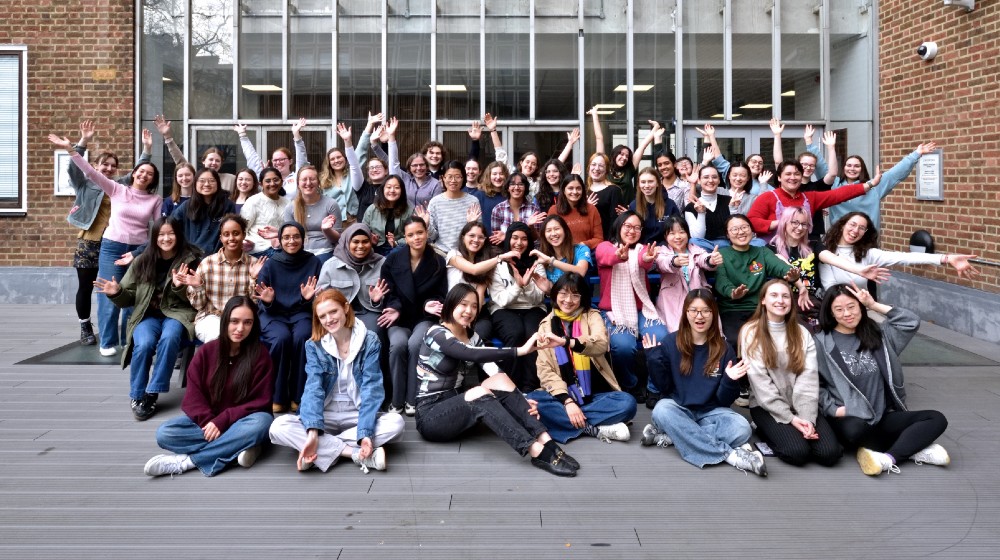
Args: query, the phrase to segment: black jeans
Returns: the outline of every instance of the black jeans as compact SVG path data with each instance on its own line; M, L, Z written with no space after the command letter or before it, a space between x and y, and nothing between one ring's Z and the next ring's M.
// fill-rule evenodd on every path
M720 317L724 336L729 344L738 355L742 354L738 348L739 332L741 328L749 319L753 314L753 310L749 311L725 311L720 313Z
M493 395L487 395L468 402L455 389L418 399L416 407L416 428L424 439L434 442L453 441L477 424L480 419L495 433L523 457L527 454L531 445L547 429L541 422L528 414L528 403L519 391L512 392L492 390Z
M854 417L830 417L830 424L846 448L866 447L875 451L889 454L898 461L906 460L935 441L947 428L948 422L942 413L932 410L923 411L886 411L878 423L870 425L864 420Z
M505 347L516 347L525 343L532 335L538 331L540 323L546 314L541 308L531 308L529 309L497 309L492 315L494 333L502 342ZM517 387L524 392L529 392L539 388L540 384L538 379L535 365L536 361L530 358L515 360L511 363L499 364L508 374Z
M824 466L832 466L842 457L842 447L838 442L836 434L822 415L817 416L815 427L820 439L806 441L798 430L790 424L779 424L763 407L752 407L750 412L759 436L769 443L776 457L789 464L800 466L811 460Z

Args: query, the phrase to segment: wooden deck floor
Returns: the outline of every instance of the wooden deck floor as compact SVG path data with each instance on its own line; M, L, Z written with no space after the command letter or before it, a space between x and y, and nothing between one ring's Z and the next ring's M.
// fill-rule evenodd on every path
M906 368L910 408L939 408L951 423L941 442L954 458L949 468L902 464L902 474L865 478L851 456L832 469L813 466L796 469L771 458L767 480L746 475L726 465L699 470L683 462L673 449L640 448L637 435L650 413L641 407L631 442L608 445L586 437L567 446L584 466L576 479L559 479L535 469L487 432L455 444L422 443L410 420L402 441L387 447L389 471L365 475L351 463L338 464L327 473L296 473L292 451L272 448L251 470L234 468L210 480L196 473L152 479L142 475L142 465L158 451L152 435L160 422L178 413L181 389L161 397L162 412L145 424L132 420L127 397L127 372L109 366L18 366L14 363L71 341L77 334L71 306L1 306L0 312L0 558L513 558L663 558L667 557L834 558L997 558L1000 540L1000 366L927 365ZM1000 349L927 324L922 333L976 355L976 361L1000 363Z

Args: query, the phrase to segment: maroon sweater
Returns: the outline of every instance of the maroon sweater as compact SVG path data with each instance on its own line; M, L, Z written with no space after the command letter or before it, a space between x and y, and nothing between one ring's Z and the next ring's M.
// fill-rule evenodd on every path
M226 385L221 402L212 404L210 384L219 357L219 340L214 340L203 345L195 354L188 368L187 387L182 403L182 410L193 422L202 427L211 422L222 432L226 431L233 423L255 412L270 412L273 388L273 371L271 358L266 348L262 346L256 363L253 368L253 374L248 393L241 402L236 402L231 380Z

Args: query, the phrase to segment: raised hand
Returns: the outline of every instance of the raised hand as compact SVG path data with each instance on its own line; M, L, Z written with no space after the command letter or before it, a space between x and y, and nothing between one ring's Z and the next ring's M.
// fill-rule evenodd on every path
M479 121L473 121L471 125L468 130L468 134L471 140L475 141L480 140L482 133L482 127Z
M188 285L189 278L194 275L194 271L190 269L186 263L182 263L175 269L171 271L172 282L175 287L179 287L183 285Z
M259 276L261 270L268 259L266 256L263 256L258 258L252 262L249 268L250 275L255 278Z
M233 130L241 137L246 136L246 132L247 126L243 124L239 123L238 123L233 126Z
M501 245L503 242L505 237L505 233L501 231L495 231L490 235L490 240L491 244L496 245Z
M719 250L718 245L715 245L712 252L709 256L709 263L713 266L720 266L723 262L723 257Z
M627 261L628 257L629 250L628 246L620 242L616 247L616 254L620 261Z
M153 141L152 134L147 128L143 128L141 134L141 140L144 152L151 155Z
M311 300L314 296L316 292L316 288L318 280L316 276L311 276L307 278L306 282L300 285L300 293L303 299L307 301Z
M352 128L347 126L343 123L338 123L336 129L338 136L340 136L344 143L346 147L352 146Z
M72 149L72 142L66 137L61 137L57 135L53 134L49 134L48 139L55 147L69 151Z
M389 121L387 125L384 130L387 137L382 141L390 141L395 138L395 134L398 128L399 122L396 116L392 116Z
M745 376L749 368L749 364L742 360L741 360L734 366L731 360L725 368L726 375L732 380L737 380Z
M706 213L707 209L703 202L699 199L694 199L693 206L696 213Z
M826 146L830 147L836 145L836 133L832 131L825 131L822 137L822 143Z
M422 219L429 224L429 214L426 209L425 205L417 205L414 209L413 214Z
M378 326L385 328L392 326L398 319L400 314L398 310L391 308L385 308L378 318L377 321Z
M877 186L880 182L882 175L880 168L880 166L876 165L875 169L875 173L868 182L874 187Z
M645 333L642 338L642 344L644 349L650 349L659 345L655 334Z
M278 236L278 231L276 227L268 225L258 228L257 232L260 237L264 239L276 239Z
M881 283L887 280L891 277L891 269L880 267L875 264L870 264L862 268L859 275L880 284Z
M579 162L575 162L572 167L571 170L571 174L577 175L581 174L582 170L582 164ZM588 202L590 201L590 197L588 197Z
M154 118L154 124L156 128L161 135L165 140L172 138L171 122L166 120L163 115L156 115Z
M569 145L573 145L580 140L580 131L579 127L574 127L571 131L567 132L567 141Z
M705 147L702 160L702 166L705 166L711 163L711 161L715 158L714 151L713 147L710 145Z
M368 286L369 298L372 304L378 304L390 290L389 286L386 280L380 278L376 283Z
M321 229L326 230L331 230L335 228L337 221L337 216L333 215L328 215L323 218L321 225Z
M622 205L616 205L615 210L616 214L619 215L628 211L628 208Z
M98 294L99 293L104 294L110 297L116 295L120 292L120 285L113 276L110 281L98 277L93 283Z
M303 117L297 121L292 123L291 129L294 139L297 140L301 139L301 130L305 127L307 123L306 119Z
M380 112L373 115L369 110L367 119L366 128L372 128L376 126L381 125L384 120L384 115Z
M742 284L732 289L731 293L730 298L734 300L740 299L747 295L749 291L745 284Z
M540 223L547 218L547 213L539 211L533 214L525 221L526 225L530 226L534 226Z
M657 254L657 247L655 243L651 242L647 244L646 249L643 253L642 258L644 262L649 263L653 262L656 258Z
M936 143L932 141L928 143L923 143L917 146L916 150L920 155L924 155L931 152L935 151L938 147Z
M133 262L134 258L131 252L126 252L121 255L121 257L113 262L118 266L127 266Z
M478 203L471 205L467 210L466 215L467 222L476 222L481 218L482 214L481 208Z
M808 123L804 129L803 139L806 146L812 145L813 138L815 131L814 127Z
M707 123L701 128L696 128L696 131L703 136L708 138L712 138L715 134L715 130L713 125Z
M772 118L769 122L769 126L771 131L773 135L777 136L781 135L785 127L785 125L781 123L778 119Z
M383 139L385 129L384 125L380 123L375 128L370 138L376 142L387 142L387 135Z
M85 120L80 123L79 127L81 134L81 138L82 146L90 142L94 136L96 131L95 125L92 120Z
M490 114L491 113L486 113L483 118L483 121L488 131L493 132L496 130L497 124L497 118Z
M255 292L257 296L260 300L266 304L269 304L273 302L275 296L274 289L261 283L255 284Z
M763 185L769 183L774 174L767 170L762 170L757 179L759 184Z

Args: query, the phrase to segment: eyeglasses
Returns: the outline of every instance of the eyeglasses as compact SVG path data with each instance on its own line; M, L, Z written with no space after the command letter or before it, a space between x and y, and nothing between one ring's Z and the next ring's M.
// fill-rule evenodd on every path
M564 298L570 301L575 302L580 302L582 297L581 294L575 293L569 293L564 291L560 291L557 295L557 298Z
M294 234L296 235L286 235L281 237L282 242L283 241L297 241L302 239L301 235L300 235Z
M414 163L410 165L412 166L410 167L417 168L427 167L428 166L424 163Z
M272 159L272 163L275 164L279 164L284 163L290 161L290 159L285 157L281 157L283 158L276 158Z
M704 309L699 309L689 308L687 311L687 315L694 317L708 317L712 315L712 311L706 308Z
M746 225L743 226L730 228L727 231L731 234L747 233L751 231L751 227Z
M803 222L793 220L788 223L794 228L806 228L807 224Z
M524 185L524 183L519 181L515 182L511 181L508 186L519 186L523 187Z
M202 178L197 181L198 186L199 185L212 185L216 184L216 181L212 178Z
M858 231L862 233L863 233L867 232L868 228L866 225L860 225L855 223L849 222L846 225L846 227L857 230Z
M642 227L641 225L635 225L629 224L625 223L627 224L623 224L622 229L626 231L638 232L641 231Z

